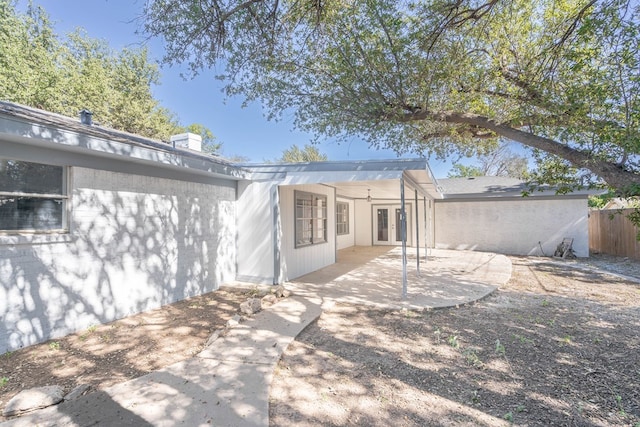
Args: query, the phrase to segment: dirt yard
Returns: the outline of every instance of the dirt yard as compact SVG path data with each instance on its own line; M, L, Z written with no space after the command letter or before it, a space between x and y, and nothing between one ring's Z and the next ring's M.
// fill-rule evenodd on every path
M640 427L640 284L539 259L513 257L513 277L507 285L483 301L465 307L424 312L372 310L366 307L339 306L306 329L283 355L272 384L270 417L272 426L364 425L368 426L481 425L568 425L591 426L619 425ZM250 291L225 289L58 339L0 356L0 409L21 389L58 383L68 391L80 384L89 384L95 391L188 358L200 351L213 331L223 327L238 310L239 304L249 296ZM625 262L639 278L640 264ZM615 268L623 263L610 259L604 265Z
M640 284L535 259L512 257L513 275L508 284L487 299L469 306L425 312L373 311L365 307L339 306L308 327L287 350L280 362L271 389L270 417L272 426L478 426L515 425L538 426L640 426Z
M76 334L0 355L0 422L4 419L1 414L9 399L22 390L47 385L60 385L68 392L78 385L87 384L94 391L134 378L193 356L201 351L209 338L214 331L225 327L227 321L239 312L239 305L248 298L248 290L234 290L225 288L215 292L176 303L159 309L125 318L108 324L96 326Z

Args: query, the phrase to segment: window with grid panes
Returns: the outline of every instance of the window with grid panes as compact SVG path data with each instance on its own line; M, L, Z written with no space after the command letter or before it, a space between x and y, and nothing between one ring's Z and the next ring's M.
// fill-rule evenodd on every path
M337 235L344 235L349 234L349 204L344 202L336 202L336 229Z
M295 191L295 248L302 247L326 242L327 218L327 196L311 193Z
M65 167L0 158L0 232L37 232L62 231L66 230L66 207L68 198Z

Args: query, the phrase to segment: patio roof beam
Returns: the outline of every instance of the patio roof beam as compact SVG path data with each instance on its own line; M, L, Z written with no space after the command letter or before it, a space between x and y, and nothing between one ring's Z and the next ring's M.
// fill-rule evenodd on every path
M419 192L423 196L431 198L427 191L408 174L407 171L403 171L402 178L400 179L404 179L409 186Z

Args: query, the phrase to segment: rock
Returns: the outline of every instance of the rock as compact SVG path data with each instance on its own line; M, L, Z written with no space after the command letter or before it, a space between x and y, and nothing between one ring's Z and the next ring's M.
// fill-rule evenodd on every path
M91 387L87 384L82 384L77 386L66 395L65 394L64 399L65 401L74 400L80 397L87 392L90 388Z
M276 303L277 301L277 297L273 294L269 294L262 297L261 302L263 308L268 307Z
M240 304L240 308L241 312L247 315L252 315L258 312L262 309L261 302L261 300L257 298L251 298L246 301Z
M227 321L227 327L231 327L236 326L240 323L241 319L242 318L238 315L234 315L232 318Z
M274 289L273 288L272 293L278 298L283 298L286 290L283 285L279 285Z
M213 344L213 342L217 340L219 337L221 333L221 330L216 330L209 338L205 346L207 347ZM227 324L232 320L230 319Z
M19 393L10 400L4 409L3 416L10 417L31 411L43 408L57 404L63 400L64 395L62 387L54 385L35 388L24 390Z

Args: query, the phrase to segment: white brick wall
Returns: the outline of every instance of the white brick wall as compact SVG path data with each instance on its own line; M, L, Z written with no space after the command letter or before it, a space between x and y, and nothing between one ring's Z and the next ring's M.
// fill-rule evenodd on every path
M8 238L0 241L0 353L68 334L85 328L217 289L223 283L235 279L236 251L235 192L232 188L73 167L71 178L70 235L31 238L45 243L29 243L29 238L20 238L21 245Z
M437 248L479 250L518 255L553 255L558 244L566 237L574 238L573 248L577 256L584 257L589 256L588 243L588 208L586 199L530 199L457 202L435 202L435 244Z

